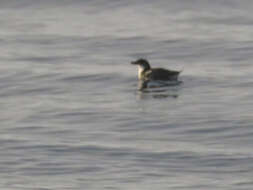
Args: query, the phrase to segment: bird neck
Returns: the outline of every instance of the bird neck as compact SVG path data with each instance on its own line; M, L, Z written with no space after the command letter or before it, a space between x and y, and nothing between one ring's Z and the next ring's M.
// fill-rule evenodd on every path
M143 77L144 72L148 71L150 68L145 68L142 66L138 65L138 78L140 79L144 78Z

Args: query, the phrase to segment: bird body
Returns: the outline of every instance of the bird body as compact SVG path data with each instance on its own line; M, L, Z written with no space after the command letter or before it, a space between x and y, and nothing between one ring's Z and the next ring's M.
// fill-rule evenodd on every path
M137 65L138 65L138 76L139 80L157 80L170 81L177 80L180 73L180 71L169 70L161 68L151 68L150 65L147 60L143 59L139 59L139 60L132 62L132 64Z

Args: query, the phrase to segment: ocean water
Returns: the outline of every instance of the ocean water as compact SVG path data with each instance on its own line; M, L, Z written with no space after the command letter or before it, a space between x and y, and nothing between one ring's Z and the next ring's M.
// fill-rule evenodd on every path
M0 176L0 190L66 190L101 189L138 190L142 189L205 190L253 190L253 65L253 2L249 0L168 0L147 1L119 0L1 0L0 5ZM129 63L139 58L147 58L152 66L183 70L180 76L181 84L149 89L138 90L137 68Z

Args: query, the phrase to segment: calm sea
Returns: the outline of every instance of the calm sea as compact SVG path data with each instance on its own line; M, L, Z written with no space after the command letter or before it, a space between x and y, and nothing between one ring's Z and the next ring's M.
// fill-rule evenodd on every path
M253 190L253 22L253 0L159 0L155 1L147 0L42 0L1 0L0 5L0 184L0 190L104 190ZM139 58L147 58L153 67L161 67L183 71L180 78L182 84L159 88L149 88L143 91L138 90L137 68L129 63Z

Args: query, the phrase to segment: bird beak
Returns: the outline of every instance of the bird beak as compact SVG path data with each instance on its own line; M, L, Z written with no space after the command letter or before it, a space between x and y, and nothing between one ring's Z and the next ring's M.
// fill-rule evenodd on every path
M131 62L132 65L136 65L138 63L134 61Z

